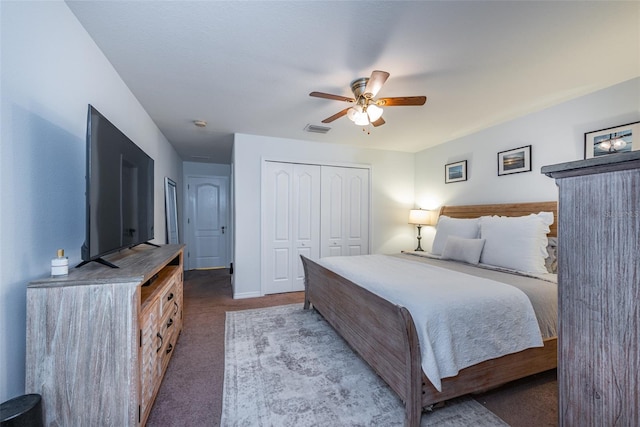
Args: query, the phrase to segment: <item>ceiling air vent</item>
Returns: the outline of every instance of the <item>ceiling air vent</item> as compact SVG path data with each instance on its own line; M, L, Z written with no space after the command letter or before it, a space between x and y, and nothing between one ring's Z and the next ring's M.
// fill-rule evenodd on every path
M304 130L307 132L317 133L326 134L332 128L328 127L309 124L305 126Z

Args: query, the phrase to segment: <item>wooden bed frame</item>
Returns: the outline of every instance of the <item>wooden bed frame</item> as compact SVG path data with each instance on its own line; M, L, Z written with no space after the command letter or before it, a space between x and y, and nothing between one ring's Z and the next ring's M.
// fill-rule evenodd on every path
M400 397L405 405L405 426L416 427L420 425L422 408L469 393L484 391L514 380L555 368L557 364L557 337L544 339L544 347L533 348L480 363L461 370L457 376L442 380L442 392L438 392L422 372L420 352L417 333L412 317L406 308L393 304L306 258L302 257L305 274L305 310L312 305L327 321ZM471 218L487 215L520 216L551 210L557 219L557 202L454 206L444 206L439 214L457 218ZM558 236L555 221L548 236Z

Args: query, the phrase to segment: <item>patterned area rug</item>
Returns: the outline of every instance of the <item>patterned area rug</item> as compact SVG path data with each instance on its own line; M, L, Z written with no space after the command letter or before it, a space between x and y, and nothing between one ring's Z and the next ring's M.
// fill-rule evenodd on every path
M301 304L274 307L226 313L225 364L223 403L221 426L403 426L404 408L399 398L337 334L315 310L303 310ZM462 398L449 402L442 408L423 414L420 426L508 426L501 419L471 398Z

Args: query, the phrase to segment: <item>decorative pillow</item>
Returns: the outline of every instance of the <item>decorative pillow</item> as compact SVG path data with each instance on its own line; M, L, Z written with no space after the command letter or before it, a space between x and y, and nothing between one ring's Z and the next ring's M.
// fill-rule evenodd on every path
M545 264L546 268L549 273L557 274L557 237L549 237L548 240L547 251L548 255L545 260Z
M548 255L547 250L549 226L553 223L553 212L540 212L542 213L519 217L481 217L480 222L480 238L486 240L480 261L485 264L503 267L525 272L538 273L548 273L544 262Z
M452 218L445 216L440 216L437 224L435 237L433 241L431 253L435 255L441 255L445 245L449 236L453 236L470 239L474 239L478 237L479 229L479 218L466 219Z
M449 236L444 247L441 259L449 259L463 262L471 264L478 264L485 243L485 239L469 239L453 236Z

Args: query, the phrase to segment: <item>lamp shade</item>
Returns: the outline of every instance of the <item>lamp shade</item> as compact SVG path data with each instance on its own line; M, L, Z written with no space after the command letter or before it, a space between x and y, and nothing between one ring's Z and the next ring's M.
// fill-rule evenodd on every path
M369 124L369 120L368 115L364 112L360 113L355 116L354 124L361 126L365 126Z
M371 122L375 122L377 120L382 116L383 110L383 109L374 104L372 104L367 107L367 113Z
M350 108L347 112L347 116L350 120L355 122L356 119L358 115L362 114L362 107L359 105L354 105L356 106Z
M416 225L433 225L431 211L427 210L419 209L411 209L409 215L409 219L408 223Z

